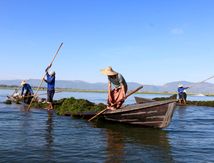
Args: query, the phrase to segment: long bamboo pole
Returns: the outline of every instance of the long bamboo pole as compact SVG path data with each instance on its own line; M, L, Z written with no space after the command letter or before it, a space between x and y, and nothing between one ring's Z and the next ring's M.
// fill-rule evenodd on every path
M35 94L34 94L32 99L28 107L28 111L29 111L33 101L34 101L34 97L36 97L40 88L41 87L44 80L43 79L45 78L46 74L47 73L45 73L42 78L40 83L37 89ZM61 47L62 47L63 43L61 43L58 49L51 62L49 65L52 65L55 59L58 54Z
M205 82L213 78L214 78L214 76L212 76L206 79L196 83L188 87L191 88L197 85Z
M133 94L139 90L143 88L143 86L141 86L136 89L127 94L125 97L112 105L110 106L114 106L118 103L124 100L129 97L129 96ZM89 121L93 120L94 119L98 116L105 112L108 108L107 108L105 109L104 109L88 120Z

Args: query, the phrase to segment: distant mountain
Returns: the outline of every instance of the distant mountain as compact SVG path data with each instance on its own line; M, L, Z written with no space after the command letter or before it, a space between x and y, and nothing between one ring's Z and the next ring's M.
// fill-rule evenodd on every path
M177 87L179 83L181 83L185 86L191 86L193 87L189 89L188 92L195 93L214 94L214 84L210 83L195 83L184 81L175 81L177 82L173 82L167 83L161 86L151 85L144 85L144 88L140 91L147 92L161 92L159 93L166 92L177 92ZM56 83L56 88L68 88L72 89L89 90L107 90L107 83L100 83L102 82L95 83L91 83L78 80L74 80L70 81L66 80L57 80ZM21 82L21 80L0 80L0 85L15 86L19 86ZM136 88L140 86L141 84L133 82L128 82L129 91ZM36 79L31 79L27 81L33 86L35 86L35 87L39 85L41 81ZM46 87L46 83L43 83L42 87Z

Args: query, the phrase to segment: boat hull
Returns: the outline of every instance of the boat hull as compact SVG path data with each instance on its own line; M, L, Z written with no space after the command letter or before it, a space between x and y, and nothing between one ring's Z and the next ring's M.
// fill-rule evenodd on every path
M176 100L168 100L166 101L156 101L143 104L137 104L129 105L117 110L113 111L108 111L103 114L105 120L117 122L134 125L138 125L150 127L159 128L163 128L167 127L170 123L173 115L176 104Z

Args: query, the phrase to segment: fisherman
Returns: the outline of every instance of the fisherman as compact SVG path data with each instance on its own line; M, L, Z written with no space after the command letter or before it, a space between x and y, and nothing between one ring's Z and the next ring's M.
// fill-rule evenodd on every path
M49 71L50 67L51 69L52 64L51 64L46 68L45 73L46 71L46 80L45 78L43 79L47 84L47 96L48 110L53 109L53 99L55 92L55 71Z
M119 109L122 105L124 102L124 100L121 100L125 98L128 87L126 82L123 76L119 73L113 70L112 67L108 67L106 68L101 70L101 73L108 76L108 98L107 102L108 106L107 108L111 110ZM112 86L113 84L114 88L112 90Z
M186 104L187 98L186 89L190 88L188 87L183 87L183 85L181 84L179 84L178 87L179 102L181 104Z
M28 84L24 79L21 83L22 88L21 95L24 100L23 99L24 103L29 104L30 104L31 101L33 97L33 91L30 85L31 84ZM25 90L25 94L24 92Z

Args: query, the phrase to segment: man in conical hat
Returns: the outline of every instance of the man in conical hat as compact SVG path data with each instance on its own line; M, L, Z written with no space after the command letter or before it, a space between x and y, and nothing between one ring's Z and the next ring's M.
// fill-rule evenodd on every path
M187 94L186 93L186 89L190 88L188 87L184 87L183 84L179 83L181 84L178 84L178 89L179 103L182 104L186 104Z
M46 79L42 79L47 83L47 101L49 105L48 108L48 110L53 109L53 99L55 92L55 71L49 71L49 70L52 65L51 64L46 68L45 72L46 70Z
M107 75L108 79L108 99L107 101L108 105L108 109L114 110L120 108L122 105L124 101L125 100L120 101L125 97L128 87L127 84L123 76L119 73L113 70L110 66L106 68L101 70L101 73L105 75ZM112 88L112 84L113 86L115 88Z
M33 95L33 91L30 85L31 84L28 84L24 79L21 83L22 88L21 93L22 98L23 96L24 101L24 103L29 104L30 104L31 100L33 96L31 95Z

